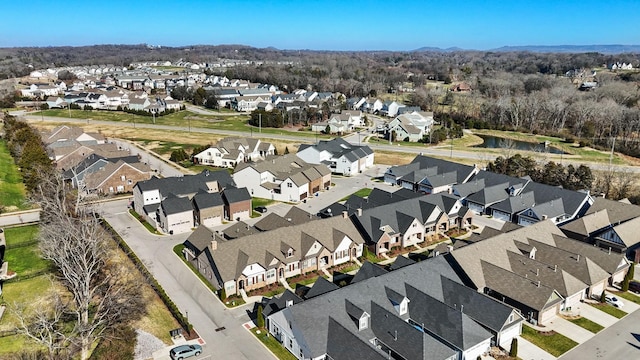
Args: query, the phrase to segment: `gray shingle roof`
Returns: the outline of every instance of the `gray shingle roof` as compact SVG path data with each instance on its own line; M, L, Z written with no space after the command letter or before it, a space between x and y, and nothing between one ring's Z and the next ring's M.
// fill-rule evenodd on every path
M366 261L356 274L353 278L351 282L352 284L374 277L382 275L388 273L385 269L375 264Z
M145 181L139 182L135 185L143 191L158 190L162 196L166 196L170 191L178 195L185 195L194 194L201 190L209 191L207 184L209 182L217 182L220 189L223 189L229 186L236 186L228 171L224 170L216 171L205 170L198 175L186 175L182 177L177 177L159 178L155 177Z
M201 189L192 199L195 208L201 210L205 209L224 205L224 202L220 193L209 193Z
M228 187L222 191L222 196L226 204L241 202L251 200L251 196L246 188L242 188Z
M163 212L167 215L176 214L184 212L193 211L192 205L188 198L180 197L175 196L173 193L169 193L169 195L162 201L160 206Z
M333 283L321 276L316 280L316 281L308 292L303 296L306 300L310 299L314 297L322 295L335 290L339 289L339 286Z

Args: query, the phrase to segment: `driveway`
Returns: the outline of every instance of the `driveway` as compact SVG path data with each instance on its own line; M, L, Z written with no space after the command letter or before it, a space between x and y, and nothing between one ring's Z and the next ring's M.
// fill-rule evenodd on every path
M584 317L605 327L611 326L616 323L619 319L604 312L592 306L585 303L581 303L575 307L577 308L576 313Z
M557 332L579 343L583 343L593 337L595 334L590 331L567 320L557 315L551 322L550 320L546 327Z
M525 339L519 336L518 339L518 357L523 360L554 360L557 358L552 355L541 349Z

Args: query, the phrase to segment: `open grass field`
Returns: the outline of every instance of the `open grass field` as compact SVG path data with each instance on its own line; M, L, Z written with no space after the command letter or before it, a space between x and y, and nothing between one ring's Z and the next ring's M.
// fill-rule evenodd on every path
M25 188L20 174L10 154L5 141L0 139L0 205L5 206L5 211L25 209L29 207L24 203L25 197Z

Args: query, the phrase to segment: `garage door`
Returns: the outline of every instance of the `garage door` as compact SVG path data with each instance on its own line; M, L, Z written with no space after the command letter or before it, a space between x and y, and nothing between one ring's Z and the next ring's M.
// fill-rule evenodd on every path
M604 290L604 282L600 282L600 283L592 285L591 290L591 296L594 297L599 297L600 295Z
M538 319L538 323L542 325L546 324L547 322L555 317L558 311L558 305L549 308L539 313Z
M565 299L564 303L564 307L566 308L570 307L573 307L581 301L582 295L584 292L585 291L580 291L580 292L570 296Z
M510 217L509 214L502 212L494 210L492 214L494 218L495 219L503 221L508 222L510 221Z
M508 351L510 350L511 344L512 339L520 335L521 331L521 321L519 323L506 329L501 332L500 338L500 342L499 346Z

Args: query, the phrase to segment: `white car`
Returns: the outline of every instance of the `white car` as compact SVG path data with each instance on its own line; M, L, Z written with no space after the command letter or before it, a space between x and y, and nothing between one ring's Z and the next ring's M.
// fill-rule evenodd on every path
M607 303L617 308L620 308L624 306L624 303L616 297L612 295L606 295L605 298L606 303Z

